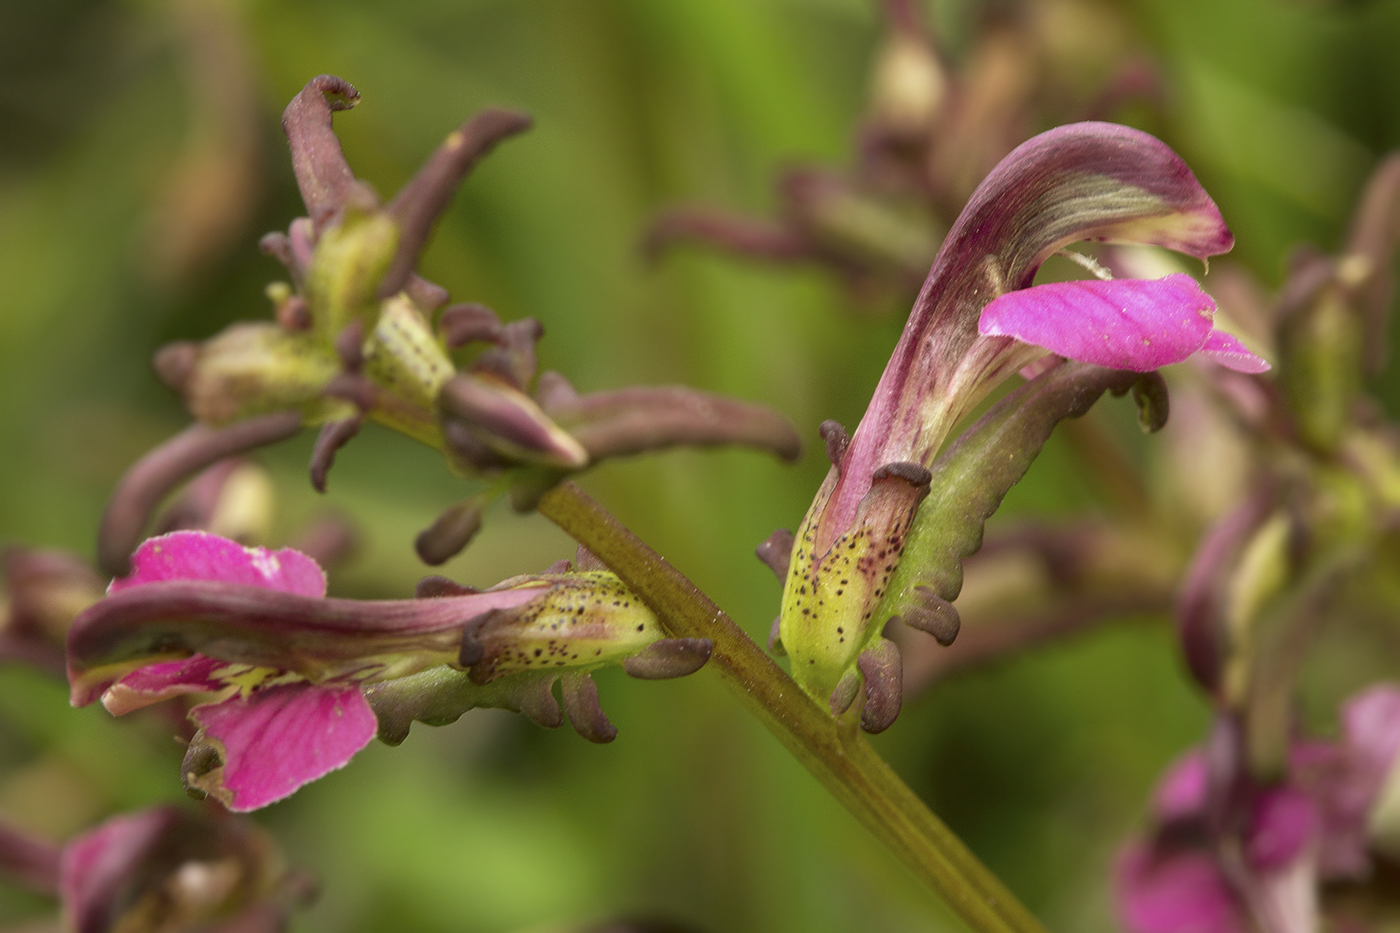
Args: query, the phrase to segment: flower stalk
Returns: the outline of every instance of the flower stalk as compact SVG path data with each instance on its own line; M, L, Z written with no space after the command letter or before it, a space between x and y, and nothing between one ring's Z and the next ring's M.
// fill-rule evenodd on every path
M566 480L541 496L536 509L599 557L650 606L672 638L710 638L714 646L710 663L739 700L851 813L882 840L901 861L979 933L1045 933L1042 925L936 815L917 797L862 736L855 722L835 719L820 707L753 641L726 614L684 576L575 485Z

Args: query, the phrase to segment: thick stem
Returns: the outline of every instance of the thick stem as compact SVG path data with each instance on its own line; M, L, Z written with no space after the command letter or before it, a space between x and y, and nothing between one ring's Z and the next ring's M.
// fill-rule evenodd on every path
M708 638L715 644L710 663L741 701L834 796L979 933L1045 933L1041 924L923 803L872 748L852 723L845 727L808 699L795 682L695 585L642 542L605 509L568 481L543 494L537 509L604 561L649 604L672 636Z

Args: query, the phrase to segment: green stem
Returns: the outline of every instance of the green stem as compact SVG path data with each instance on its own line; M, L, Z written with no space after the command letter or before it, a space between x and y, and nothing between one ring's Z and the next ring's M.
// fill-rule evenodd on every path
M807 698L795 682L698 588L574 484L564 481L539 499L538 510L604 561L651 606L670 633L678 637L704 637L714 642L714 652L708 666L716 670L743 703L826 788L979 933L1045 933L1041 924L923 803L872 748L853 723L844 726Z

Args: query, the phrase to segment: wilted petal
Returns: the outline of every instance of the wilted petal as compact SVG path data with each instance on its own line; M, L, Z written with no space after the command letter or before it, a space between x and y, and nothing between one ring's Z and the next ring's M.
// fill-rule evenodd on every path
M172 807L162 807L115 817L67 844L62 851L60 885L66 929L72 933L112 933L116 931L268 931L285 929L287 909L308 896L307 880L286 872L285 863L269 836L248 821Z
M1047 284L1002 295L982 309L978 330L984 335L1010 336L1069 358L1116 369L1146 372L1181 361L1210 344L1213 359L1237 369L1251 359L1267 370L1267 364L1250 354L1233 338L1221 333L1211 340L1215 303L1190 276L1178 273L1156 280L1090 280Z
M1121 855L1116 871L1115 886L1119 912L1123 925L1133 933L1246 933L1250 928L1226 880L1209 854L1202 851L1158 851L1135 844Z
M250 695L196 708L190 714L202 728L195 741L212 747L222 763L200 774L186 777L191 785L216 797L235 813L257 809L288 796L303 785L340 768L369 743L378 729L375 717L357 685L325 685L294 684L257 690Z
M325 596L327 583L324 572L313 559L291 548L272 551L258 547L244 547L228 539L202 531L181 531L145 540L133 557L133 572L113 581L107 592L116 593L134 587L160 582L178 580L207 580L241 584L317 598Z

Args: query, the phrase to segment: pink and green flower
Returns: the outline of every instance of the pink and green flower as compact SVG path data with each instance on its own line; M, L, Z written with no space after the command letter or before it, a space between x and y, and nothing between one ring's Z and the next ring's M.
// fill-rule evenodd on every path
M381 729L364 691L371 686L436 670L468 687L466 705L512 705L509 690L474 696L469 691L515 675L546 691L564 671L582 678L594 667L658 655L683 657L658 676L678 676L704 664L709 648L666 639L653 614L610 573L599 571L515 577L483 592L440 581L429 598L386 602L326 598L326 578L315 561L298 551L251 548L204 532L178 532L146 541L134 555L132 574L113 581L107 596L76 619L68 639L68 668L74 706L99 700L116 716L186 693L199 698L188 714L197 728L183 767L187 787L214 796L235 812L256 809L290 795L301 786L342 767Z

